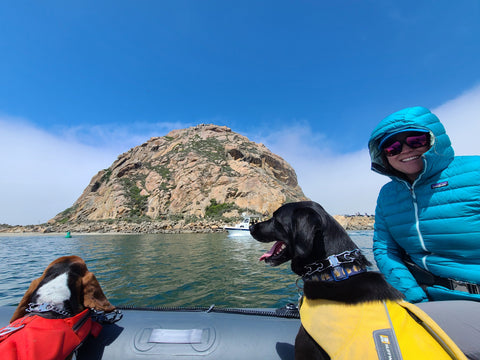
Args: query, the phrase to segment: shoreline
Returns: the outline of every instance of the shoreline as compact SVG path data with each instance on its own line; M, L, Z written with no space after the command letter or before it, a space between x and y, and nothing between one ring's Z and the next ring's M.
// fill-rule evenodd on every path
M8 225L4 224L0 225L0 236L9 234L18 235L22 234L41 235L43 234L62 235L68 232L86 235L115 234L139 234L158 233L171 234L194 233L203 233L226 232L223 227L229 225L219 220L205 220L193 223L186 223L182 220L174 222L172 221L155 221L129 222L120 220L115 222L95 221L88 222L63 224L53 223L49 223L37 225ZM366 215L334 215L335 220L346 230L373 230L374 216Z

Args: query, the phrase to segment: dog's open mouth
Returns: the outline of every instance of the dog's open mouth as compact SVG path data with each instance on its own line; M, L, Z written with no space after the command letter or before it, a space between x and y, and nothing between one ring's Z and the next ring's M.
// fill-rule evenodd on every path
M281 241L277 241L268 252L264 253L259 259L259 261L264 261L273 265L278 265L288 260L288 256L285 256L287 251L287 247L286 243Z

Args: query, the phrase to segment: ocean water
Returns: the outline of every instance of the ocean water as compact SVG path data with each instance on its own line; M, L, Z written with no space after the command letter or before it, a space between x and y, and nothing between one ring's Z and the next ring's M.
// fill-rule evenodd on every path
M66 238L62 235L0 235L0 305L17 305L32 280L40 276L48 264L60 256L77 255L85 260L90 271L94 272L109 300L115 305L154 306L209 306L213 304L220 307L280 307L292 302L297 303L299 294L296 284L297 276L290 271L289 263L272 268L257 260L272 245L260 243L249 237L239 238L230 238L224 233L208 234L153 234L119 235L80 235L72 234L72 238ZM350 231L350 235L367 257L373 263L372 243L373 231Z

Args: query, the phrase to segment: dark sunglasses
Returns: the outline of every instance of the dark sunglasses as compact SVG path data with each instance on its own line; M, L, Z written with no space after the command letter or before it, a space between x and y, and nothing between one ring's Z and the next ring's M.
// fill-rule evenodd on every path
M427 146L429 142L429 134L422 134L420 135L415 135L409 136L401 140L396 140L392 143L383 147L383 151L386 156L389 157L395 156L401 153L403 148L403 143L414 149L422 147Z

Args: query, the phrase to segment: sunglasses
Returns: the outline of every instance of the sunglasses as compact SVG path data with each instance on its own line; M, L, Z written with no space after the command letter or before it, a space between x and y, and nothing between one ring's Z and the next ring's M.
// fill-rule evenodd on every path
M410 148L414 149L422 147L427 146L429 142L429 134L422 134L420 135L415 135L409 136L401 140L396 140L388 146L384 146L383 149L384 154L388 157L396 156L401 153L403 148L403 144L407 144Z

